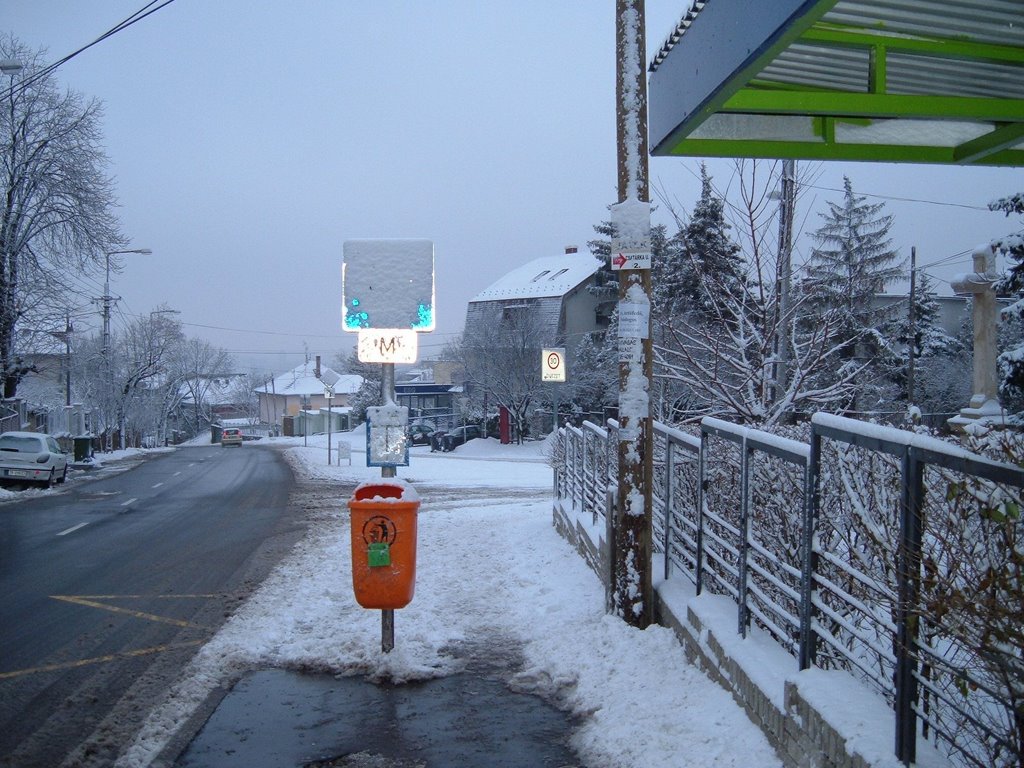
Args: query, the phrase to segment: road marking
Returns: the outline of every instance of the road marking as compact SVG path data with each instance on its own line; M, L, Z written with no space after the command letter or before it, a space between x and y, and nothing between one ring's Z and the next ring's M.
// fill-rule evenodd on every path
M82 595L68 596L76 599L99 600L130 599L153 599L157 600L166 599L176 599L197 598L206 599L240 597L230 593L211 593L209 594L115 594L91 595ZM503 503L507 503L506 499Z
M175 472L173 476L176 477L182 474L182 472L180 471L176 472Z
M121 506L128 506L137 501L139 499L135 498L132 498L122 503Z
M137 657L150 654L177 650L203 644L206 640L195 640L185 642L158 646L74 661L0 673L0 680L9 679L25 675L76 668L94 664L102 663Z
M135 617L186 628L204 628L199 625L190 622L138 611L107 605L76 596L50 595L52 599L83 606L96 608Z
M63 536L71 533L84 527L90 523L87 522L83 522L78 524L56 534L58 536Z
M164 484L163 482L159 482L150 487L153 487L151 488L155 489L163 485Z

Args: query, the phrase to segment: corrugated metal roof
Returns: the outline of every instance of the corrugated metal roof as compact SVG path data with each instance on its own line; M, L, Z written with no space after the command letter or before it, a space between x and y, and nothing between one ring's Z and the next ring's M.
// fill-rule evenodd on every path
M770 10L739 0L696 0L691 5L650 64L651 143L657 154L676 154L900 160L963 163L1024 164L1024 0L774 0ZM907 134L895 140L884 139L902 131Z

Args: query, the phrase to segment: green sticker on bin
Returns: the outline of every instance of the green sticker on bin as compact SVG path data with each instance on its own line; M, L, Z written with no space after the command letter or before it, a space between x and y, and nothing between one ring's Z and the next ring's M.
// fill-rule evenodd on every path
M390 554L390 548L388 542L378 542L368 544L368 567L382 567L391 565Z

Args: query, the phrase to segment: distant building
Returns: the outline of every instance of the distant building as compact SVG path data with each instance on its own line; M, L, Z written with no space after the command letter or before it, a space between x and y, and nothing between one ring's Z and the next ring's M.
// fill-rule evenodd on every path
M566 347L569 362L574 359L574 349L584 335L607 328L608 306L588 289L595 284L596 276L603 262L588 253L583 254L570 247L561 255L538 258L509 272L471 300L467 309L466 328L479 323L497 306L503 313L527 311L536 314L548 333L548 345Z
M272 424L282 428L301 414L317 414L328 411L328 400L325 393L325 385L332 385L334 394L330 402L330 409L334 423L331 428L351 428L348 418L352 396L358 391L363 382L362 376L351 374L338 374L329 367L321 366L320 378L316 377L315 363L310 361L276 377L265 385L256 389L259 406L260 420L264 423Z
M438 429L448 429L456 425L454 399L461 391L462 370L458 363L436 360L438 361L424 361L412 369L397 373L395 386L396 402L409 408L409 423L423 423Z

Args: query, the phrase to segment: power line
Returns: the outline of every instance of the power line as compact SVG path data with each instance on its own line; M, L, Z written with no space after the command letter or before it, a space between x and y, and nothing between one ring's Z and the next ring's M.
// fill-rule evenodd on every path
M47 77L63 64L77 56L86 50L131 26L170 4L175 0L153 0L146 5L101 35L93 41L12 85L7 90L4 98L12 98L38 81Z
M886 200L901 202L908 202L942 206L963 208L972 210L983 211L989 211L989 207L944 201L940 201L879 194L866 192L855 190L854 194L858 196L871 197ZM802 185L807 188L840 193L845 193L845 189L832 188L808 184Z

